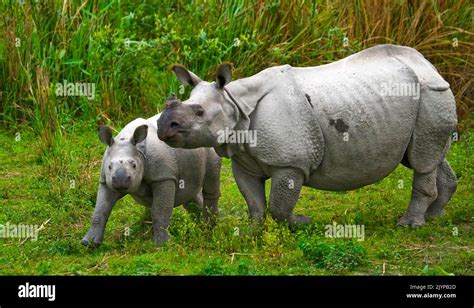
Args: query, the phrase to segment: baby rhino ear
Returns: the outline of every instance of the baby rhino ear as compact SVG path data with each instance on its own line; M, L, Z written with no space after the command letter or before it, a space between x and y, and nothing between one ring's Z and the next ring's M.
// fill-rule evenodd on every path
M112 133L109 127L102 125L101 125L98 132L99 138L105 145L112 146L112 145L114 142L114 140L112 136Z
M143 141L147 136L148 125L142 125L136 128L133 136L131 139L131 143L134 145Z

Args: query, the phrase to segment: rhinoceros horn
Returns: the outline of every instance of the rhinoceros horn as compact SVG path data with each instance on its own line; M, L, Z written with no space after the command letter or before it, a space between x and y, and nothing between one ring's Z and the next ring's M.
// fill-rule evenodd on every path
M181 102L176 96L173 92L168 98L166 104L166 108L172 108L178 106Z

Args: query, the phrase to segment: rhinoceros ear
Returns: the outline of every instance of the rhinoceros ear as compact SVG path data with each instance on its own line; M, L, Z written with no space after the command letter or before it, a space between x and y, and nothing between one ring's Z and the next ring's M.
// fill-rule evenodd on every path
M134 134L130 141L133 145L137 145L135 144L142 142L147 136L148 125L141 125L135 129Z
M98 131L99 138L105 145L112 146L112 145L114 142L110 128L104 125L101 125L99 128L99 133Z
M231 74L232 68L231 64L227 63L222 63L217 67L216 72L216 86L220 89L221 89L227 84L231 81Z
M181 83L195 87L200 81L201 83L201 79L193 73L187 70L184 66L178 64L174 64L171 68L174 72Z

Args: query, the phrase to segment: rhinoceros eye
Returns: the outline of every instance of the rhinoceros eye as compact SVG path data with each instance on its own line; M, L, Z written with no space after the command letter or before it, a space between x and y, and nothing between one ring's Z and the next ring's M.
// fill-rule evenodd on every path
M112 168L111 163L108 167L109 170L113 169Z
M136 164L134 162L132 165L133 169L136 169Z

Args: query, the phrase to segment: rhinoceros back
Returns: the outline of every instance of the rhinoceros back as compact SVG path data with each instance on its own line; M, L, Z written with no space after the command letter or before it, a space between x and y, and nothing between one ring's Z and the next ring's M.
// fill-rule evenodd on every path
M413 139L420 135L421 140L429 131L436 131L434 123L444 122L451 129L454 102L450 98L449 86L429 63L417 52L410 48L388 45L384 45L368 49L333 63L317 67L295 68L295 77L303 92L309 96L313 105L314 114L323 130L325 142L325 151L323 160L312 176L309 186L331 190L345 190L359 187L372 183L385 177L397 166L407 151L414 151L428 159L433 159L433 169L441 157L429 157L429 149L424 150L422 144L414 143ZM442 93L442 99L433 99L433 92ZM439 138L444 147L447 138Z

